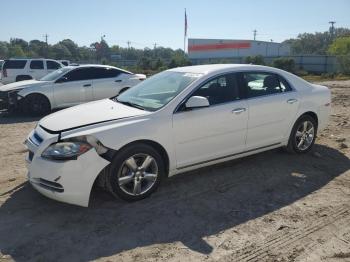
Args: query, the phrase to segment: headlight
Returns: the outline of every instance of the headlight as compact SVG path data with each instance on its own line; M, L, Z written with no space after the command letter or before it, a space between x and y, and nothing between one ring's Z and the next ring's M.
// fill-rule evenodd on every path
M72 138L55 143L51 145L45 149L41 156L44 158L55 160L75 160L81 155L88 151L93 147L99 155L105 154L108 150L105 146L93 136L88 135L86 136L81 136Z
M92 148L93 147L89 144L90 143L77 141L75 142L65 141L67 142L59 142L51 145L42 153L42 157L54 160L73 160L77 159L77 157L83 154Z

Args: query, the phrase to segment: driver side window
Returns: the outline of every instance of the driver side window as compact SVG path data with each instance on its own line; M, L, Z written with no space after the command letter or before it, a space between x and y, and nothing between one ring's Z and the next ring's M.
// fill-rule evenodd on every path
M64 82L78 81L89 80L94 78L94 69L92 68L78 68L74 70L69 72L64 76L65 80Z
M199 96L206 97L208 100L210 105L214 105L219 104L230 102L240 99L240 98L236 76L237 75L233 73L229 73L231 74L222 75L215 78L206 83L193 93L192 96Z

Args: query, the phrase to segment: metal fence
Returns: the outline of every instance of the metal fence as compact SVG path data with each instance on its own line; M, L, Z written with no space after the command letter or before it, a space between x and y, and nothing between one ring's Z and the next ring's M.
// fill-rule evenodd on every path
M297 70L304 70L308 72L315 73L330 73L337 72L340 70L337 58L336 56L318 55L300 55L298 56L283 56L283 58L290 58L294 60ZM234 57L230 58L222 58L214 59L216 58L206 59L191 59L192 63L197 65L201 64L224 63L236 63L241 64L246 63L246 57ZM272 65L274 60L281 57L272 56L263 57L265 65Z

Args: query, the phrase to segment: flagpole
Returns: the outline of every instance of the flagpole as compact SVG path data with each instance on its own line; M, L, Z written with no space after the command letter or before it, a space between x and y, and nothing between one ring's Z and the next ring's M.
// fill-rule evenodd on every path
M185 9L185 18L184 33L184 50L183 48L184 52L185 54L186 52L186 41L187 27L187 20L186 7Z

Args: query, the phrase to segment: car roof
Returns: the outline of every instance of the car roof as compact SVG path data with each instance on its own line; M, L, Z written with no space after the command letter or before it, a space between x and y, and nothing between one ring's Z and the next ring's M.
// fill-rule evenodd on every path
M116 67L107 65L93 64L85 64L81 65L70 65L66 66L66 68L70 68L74 69L76 68L91 67L95 67L108 68L112 68L117 69L124 72L131 74L133 74L133 73L123 69Z
M207 65L200 65L181 67L170 69L168 70L171 71L178 72L195 73L206 74L223 71L224 70L231 70L229 69L236 70L267 70L272 71L275 69L270 67L258 65L244 64L211 64Z

